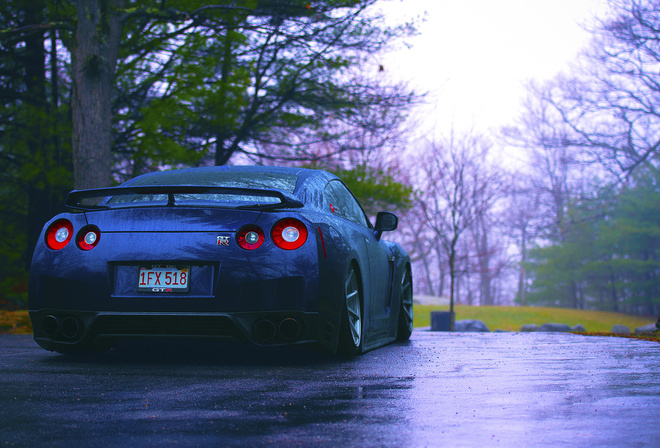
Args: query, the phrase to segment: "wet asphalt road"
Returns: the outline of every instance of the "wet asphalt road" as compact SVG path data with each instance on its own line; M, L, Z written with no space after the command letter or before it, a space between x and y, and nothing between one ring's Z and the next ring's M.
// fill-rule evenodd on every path
M255 447L276 446L381 447L491 446L514 447L556 446L660 447L660 344L637 340L542 333L451 334L416 331L409 343L390 345L349 361L302 349L263 350L248 346L208 342L197 344L171 341L130 343L99 357L83 358L63 356L41 350L29 336L0 336L0 446L108 447L179 446Z

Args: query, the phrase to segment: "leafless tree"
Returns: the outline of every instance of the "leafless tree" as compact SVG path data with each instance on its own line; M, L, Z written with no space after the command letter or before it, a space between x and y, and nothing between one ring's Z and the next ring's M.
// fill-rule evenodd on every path
M400 220L399 230L390 236L405 247L411 258L412 263L420 268L415 267L415 293L426 294L433 296L443 296L442 270L444 266L440 257L442 248L434 238L434 234L428 229L424 215L416 206L398 216ZM439 268L436 272L434 261L438 261ZM439 271L441 280L436 280Z
M503 269L508 263L505 253L505 247L508 241L496 232L496 228L502 225L496 214L491 209L478 216L470 230L473 256L471 260L470 269L477 274L479 298L479 305L489 306L495 304L495 292L493 286L494 279L501 274ZM505 193L503 186L498 186L499 194Z
M538 203L533 207L542 210L545 221L544 226L546 238L561 241L566 230L566 210L571 193L579 179L588 172L588 164L580 150L572 145L570 136L572 131L569 125L563 121L551 104L532 94L524 104L525 113L520 117L516 126L503 129L504 140L509 145L521 148L525 153L527 165L524 176L519 176L518 183L513 189L514 195L526 190L530 194L538 194Z
M542 229L541 222L543 211L541 204L543 191L532 187L532 183L527 175L523 178L514 180L515 183L509 192L507 209L509 210L507 223L520 254L518 277L518 295L521 305L526 306L527 277L526 266L530 242L535 241Z
M527 108L527 113L538 128L525 127L527 141L535 140L535 146L541 148L563 148L568 152L579 153L583 160L598 163L618 178L627 176L641 165L657 169L660 165L660 75L657 68L660 63L660 3L654 0L609 0L610 14L599 20L592 30L594 37L590 46L576 63L570 75L564 74L545 84L531 84L530 93L535 105Z
M481 134L470 133L459 137L453 134L443 142L430 143L422 163L423 167L422 193L418 199L418 205L423 212L427 225L432 231L435 240L439 242L446 257L449 273L450 312L453 312L456 295L459 261L468 255L460 252L460 242L467 230L493 206L501 185L497 171L488 167L487 156L492 144Z
M519 275L519 293L521 301L525 303L526 272L524 267L527 260L529 242L534 240L538 243L544 241L562 245L571 227L568 211L571 201L590 189L593 179L603 172L601 164L591 164L584 149L575 145L574 132L569 123L563 120L553 105L537 96L531 96L525 104L526 112L519 121L517 127L509 128L503 130L506 141L512 145L525 149L528 164L525 175L519 178L510 198L513 212L510 222L521 257L521 263ZM579 285L574 280L569 286L570 301L574 304L579 303Z

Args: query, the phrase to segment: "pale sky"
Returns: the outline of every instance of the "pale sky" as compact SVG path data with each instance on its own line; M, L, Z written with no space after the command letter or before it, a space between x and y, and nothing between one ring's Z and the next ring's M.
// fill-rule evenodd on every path
M483 131L509 124L520 114L520 105L525 95L524 85L529 79L543 80L552 78L561 71L565 71L588 42L590 34L581 27L590 21L594 14L605 10L605 0L383 0L380 7L395 21L408 17L424 16L426 20L419 27L420 35L407 41L413 48L399 50L386 56L383 64L390 77L409 80L413 87L431 92L428 105L420 112L422 128L432 133L448 133L453 127L457 130L473 129Z

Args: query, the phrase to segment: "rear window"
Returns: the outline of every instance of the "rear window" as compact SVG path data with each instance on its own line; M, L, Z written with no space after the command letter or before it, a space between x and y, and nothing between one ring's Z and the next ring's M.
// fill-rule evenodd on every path
M224 207L247 206L251 204L257 205L278 204L281 202L277 197L227 193L177 193L173 195L173 203L179 206L217 206ZM147 205L166 205L170 202L167 194L129 194L127 195L115 196L100 205L118 206L134 204Z
M265 172L217 172L209 171L185 172L185 170L178 171L174 171L162 172L157 175L147 176L136 180L130 183L137 186L146 185L187 185L220 186L242 188L269 189L275 189L290 193L294 192L297 181L297 175L292 174Z
M183 185L257 189L262 190L270 190L274 189L293 194L297 181L297 175L282 173L258 172L234 172L200 171L192 172L185 170L176 171L176 170L143 177L130 182L130 186L154 186L167 185L172 186ZM277 204L281 202L278 197L237 193L178 193L173 196L177 205L189 205L238 206ZM157 205L168 201L168 196L164 194L134 194L117 196L108 199L104 204L118 206L139 203L150 203Z

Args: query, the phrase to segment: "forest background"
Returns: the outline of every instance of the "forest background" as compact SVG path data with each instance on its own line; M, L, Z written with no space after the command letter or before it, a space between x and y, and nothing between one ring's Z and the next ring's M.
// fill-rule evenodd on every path
M549 81L529 84L524 110L514 126L492 132L458 131L430 140L418 136L411 111L426 100L424 94L392 79L380 56L416 32L415 22L392 25L378 8L379 0L254 0L209 2L192 0L10 0L0 7L0 307L25 309L30 258L43 224L60 211L68 190L113 185L149 171L179 167L246 163L309 166L332 170L346 181L370 215L387 208L400 214L400 230L391 235L412 254L416 294L447 296L457 303L472 305L542 305L660 315L660 176L658 172L660 135L660 5L650 0L608 0L609 9L589 25L593 40L568 71ZM515 146L524 159L514 169L501 165L501 152Z

